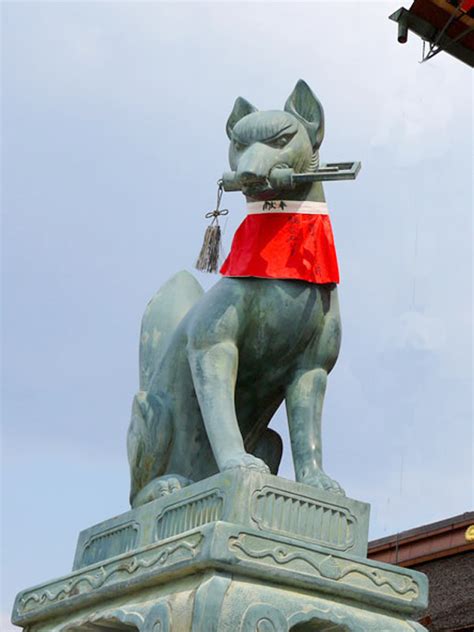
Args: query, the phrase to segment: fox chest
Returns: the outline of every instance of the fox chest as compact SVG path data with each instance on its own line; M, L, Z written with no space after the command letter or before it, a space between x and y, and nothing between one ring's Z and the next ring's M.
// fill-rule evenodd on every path
M330 308L330 290L327 286L291 281L258 280L254 287L253 298L246 306L244 317L244 325L241 329L239 344L241 359L246 357L252 362L260 360L277 364L288 363L300 355L314 339L318 337L318 332L322 329L325 317Z

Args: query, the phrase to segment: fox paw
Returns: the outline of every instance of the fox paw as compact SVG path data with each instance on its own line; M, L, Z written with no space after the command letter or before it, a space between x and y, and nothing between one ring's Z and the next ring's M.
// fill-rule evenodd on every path
M318 470L317 472L307 475L300 479L299 482L327 491L338 494L345 495L345 492L339 484L338 482L331 478L321 470Z
M134 508L142 505L157 499L171 494L192 483L193 482L179 475L165 475L149 482L136 496L133 501L132 506Z
M233 457L224 462L221 470L224 471L236 468L243 468L247 469L256 470L265 473L270 473L269 468L264 461L248 453L244 453L236 457Z

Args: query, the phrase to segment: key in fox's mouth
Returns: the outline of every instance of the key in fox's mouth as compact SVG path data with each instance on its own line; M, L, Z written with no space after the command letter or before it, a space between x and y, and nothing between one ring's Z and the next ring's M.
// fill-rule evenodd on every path
M259 195L272 190L272 188L267 178L263 179L248 180L242 183L242 187L241 189L244 194L252 196Z
M250 172L243 173L240 178L241 190L245 195L254 196L267 196L276 192L277 187L274 186L271 181L271 174L274 169L278 170L290 168L286 163L278 163L272 167L270 173L266 176L258 176Z

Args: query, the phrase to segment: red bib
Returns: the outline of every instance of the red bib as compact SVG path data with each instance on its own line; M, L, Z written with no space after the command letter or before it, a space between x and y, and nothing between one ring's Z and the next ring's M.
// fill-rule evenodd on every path
M339 273L333 235L326 203L302 201L271 201L248 203L248 214L235 233L230 253L220 270L221 275L235 277L250 277L303 280L312 283L339 283Z

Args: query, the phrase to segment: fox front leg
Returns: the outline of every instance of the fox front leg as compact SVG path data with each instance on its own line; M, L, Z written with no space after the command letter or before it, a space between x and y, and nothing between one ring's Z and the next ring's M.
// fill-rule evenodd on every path
M217 463L220 471L226 470L237 467L256 469L260 471L269 472L267 465L260 459L246 452L235 411L235 387L238 364L238 350L235 344L229 339L199 348L188 347L188 357L192 372L195 391L198 399L206 431Z
M319 488L338 493L344 493L339 484L323 472L322 463L321 422L323 404L327 381L327 370L320 368L310 370L297 372L286 393L286 404L291 444L296 477L297 481Z
M269 472L268 468L262 460L246 452L235 409L235 390L237 377L239 356L236 341L239 335L239 328L247 307L248 294L245 284L235 279L223 278L207 293L205 301L201 301L194 312L188 329L187 354L194 386L206 432L217 464L220 471L236 467L244 467Z

